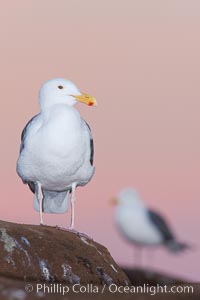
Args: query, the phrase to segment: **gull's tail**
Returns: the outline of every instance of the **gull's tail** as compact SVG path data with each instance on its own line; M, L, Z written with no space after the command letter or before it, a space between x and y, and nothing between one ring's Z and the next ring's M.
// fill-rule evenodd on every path
M65 213L68 209L69 196L70 192L69 190L67 191L59 192L53 191L49 191L43 190L43 212L48 213L57 213L55 214ZM34 209L37 211L39 211L39 203L36 194L34 194Z
M177 253L182 252L186 250L192 248L189 245L183 242L179 242L175 240L173 240L167 243L167 245L168 249L172 252Z

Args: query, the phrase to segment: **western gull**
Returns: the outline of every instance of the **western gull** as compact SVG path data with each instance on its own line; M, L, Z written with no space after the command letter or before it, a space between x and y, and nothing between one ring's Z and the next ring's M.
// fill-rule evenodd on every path
M48 213L63 213L67 211L70 193L71 195L71 222L70 229L74 229L74 215L75 193L76 187L86 185L91 179L95 170L93 163L94 148L92 134L89 126L74 107L77 102L81 102L91 106L96 106L97 102L93 97L87 94L81 93L74 83L68 80L60 78L45 81L40 90L39 95L40 113L33 117L27 124L22 132L21 139L20 153L17 163L17 172L23 182L28 185L30 189L34 194L34 209L40 212L40 224L43 224L43 212Z
M115 217L116 224L121 234L130 242L139 247L150 246L156 246L161 245L166 247L170 251L174 253L182 251L189 247L186 244L178 241L167 223L163 217L158 213L150 209L146 208L144 204L141 200L140 196L137 191L131 188L126 188L121 191L117 197L113 199L113 203L117 204L117 207Z

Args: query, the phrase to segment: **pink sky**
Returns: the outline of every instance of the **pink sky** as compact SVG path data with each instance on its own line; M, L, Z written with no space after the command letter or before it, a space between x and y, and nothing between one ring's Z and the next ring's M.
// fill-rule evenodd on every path
M39 217L32 207L32 195L16 175L15 166L19 148L21 130L25 124L38 110L37 96L40 85L46 80L57 76L68 78L75 82L81 90L90 93L97 98L99 106L94 109L79 104L77 107L91 126L95 142L95 157L96 173L93 181L84 188L78 190L76 209L76 228L84 231L106 246L119 263L127 264L134 263L133 249L120 238L113 224L113 208L107 203L123 186L133 186L139 190L146 203L166 215L178 236L194 245L194 249L180 256L173 256L162 250L157 251L154 267L195 280L200 280L200 273L198 264L200 247L199 232L200 187L199 183L200 167L200 91L199 87L200 73L200 2L183 0L155 1L113 1L72 0L46 1L21 0L14 2L10 0L2 2L0 16L1 56L0 60L1 106L0 131L1 137L1 178L1 206L0 219L11 221L38 224ZM52 225L57 224L64 226L69 223L69 214L45 216L47 223Z

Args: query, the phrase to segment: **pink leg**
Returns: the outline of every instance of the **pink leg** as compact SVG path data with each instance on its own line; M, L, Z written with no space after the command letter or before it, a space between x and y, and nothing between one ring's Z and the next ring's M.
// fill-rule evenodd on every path
M74 210L75 206L76 196L75 194L76 186L78 184L74 183L72 184L72 188L71 203L71 223L69 229L72 230L74 229L74 222L75 214Z
M42 187L40 183L41 182L37 182L37 197L39 202L40 218L40 225L44 225L43 218L43 213L42 215L43 211L43 196Z

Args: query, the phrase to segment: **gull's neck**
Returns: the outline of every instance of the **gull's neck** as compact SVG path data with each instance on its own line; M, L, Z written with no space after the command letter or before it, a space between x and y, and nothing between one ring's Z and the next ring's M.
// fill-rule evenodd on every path
M41 114L43 118L45 123L49 123L49 121L51 121L53 126L55 126L55 124L60 124L61 127L62 125L67 123L79 124L81 119L80 114L78 111L74 106L70 106L65 104L56 104L54 105L49 107L44 110L41 111Z

